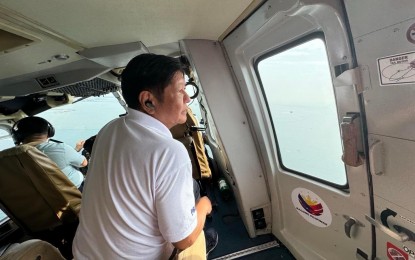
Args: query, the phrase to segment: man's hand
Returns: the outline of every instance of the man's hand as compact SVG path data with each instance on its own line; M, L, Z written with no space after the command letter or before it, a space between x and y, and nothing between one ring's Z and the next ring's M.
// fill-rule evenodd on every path
M212 210L212 205L210 199L206 196L204 196L200 198L196 204L196 207L199 214L201 213L205 215L205 216L210 214ZM205 212L207 213L204 213Z
M211 201L210 200L207 196L204 196L200 198L196 204L196 207L198 222L195 228L191 234L189 236L182 240L173 244L177 249L183 250L191 246L196 240L199 235L203 229L207 215L211 213L212 209Z
M85 141L86 140L81 140L77 142L76 145L75 149L77 152L81 151L84 145Z

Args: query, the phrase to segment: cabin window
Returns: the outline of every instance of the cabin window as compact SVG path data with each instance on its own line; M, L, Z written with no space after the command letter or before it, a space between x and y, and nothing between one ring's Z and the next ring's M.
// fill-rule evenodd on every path
M0 150L3 150L14 146L14 143L12 137L9 132L5 129L0 128Z
M79 140L85 140L92 136L97 134L102 127L110 121L118 117L126 112L114 95L110 93L106 95L98 97L91 97L81 100L70 105L66 105L48 110L37 115L46 119L55 127L55 136L51 139L56 139L74 147Z
M342 153L342 146L335 98L329 65L324 41L320 38L315 38L296 45L291 45L289 49L280 50L260 59L257 63L257 68L277 140L279 153L279 160L282 167L286 170L310 177L339 186L347 185L345 166L341 159Z
M9 221L9 218L1 209L0 212L0 225L4 224L8 219Z

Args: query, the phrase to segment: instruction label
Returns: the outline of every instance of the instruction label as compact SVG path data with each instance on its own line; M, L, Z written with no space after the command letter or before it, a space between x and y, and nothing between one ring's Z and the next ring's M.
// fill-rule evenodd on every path
M415 52L410 52L408 53L398 54L396 55L384 57L377 59L379 76L380 78L380 84L384 86L386 85L415 84Z

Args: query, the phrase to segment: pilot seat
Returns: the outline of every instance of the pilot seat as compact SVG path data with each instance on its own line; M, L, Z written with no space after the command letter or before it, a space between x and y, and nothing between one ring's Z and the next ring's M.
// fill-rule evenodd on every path
M64 257L68 259L72 258L71 246L78 224L78 216L81 204L81 193L58 167L53 161L31 144L24 144L0 151L0 207L10 218L16 224L28 235L32 238L40 239L50 243L59 249Z

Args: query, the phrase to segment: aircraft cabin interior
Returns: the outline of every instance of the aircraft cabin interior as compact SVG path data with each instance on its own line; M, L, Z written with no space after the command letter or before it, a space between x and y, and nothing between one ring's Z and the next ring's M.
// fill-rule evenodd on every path
M47 119L56 131L53 138L75 147L76 142L94 137L109 122L127 114L127 106L121 92L121 75L128 62L137 55L149 52L178 58L186 68L186 90L192 99L188 104L195 119L182 140L196 169L200 170L195 155L194 136L202 137L211 174L192 176L199 182L203 195L209 196L213 209L204 226L217 230L219 243L206 259L415 259L415 11L415 2L411 0L180 0L176 1L156 0L86 0L40 0L34 1L0 0L0 259L25 259L26 250L37 243L45 247L45 259L72 259L71 243L82 211L82 194L49 157L31 145L15 145L12 136L16 122L26 117L37 116ZM92 156L85 146L82 154ZM86 168L83 173L87 179L89 174Z

